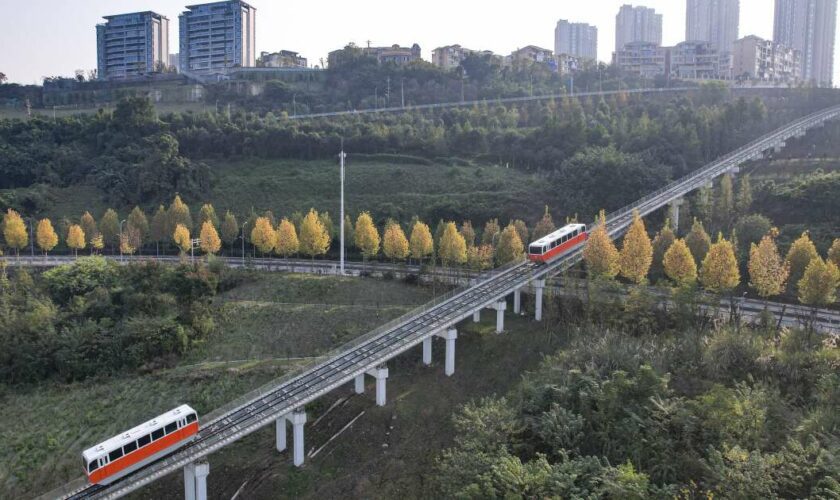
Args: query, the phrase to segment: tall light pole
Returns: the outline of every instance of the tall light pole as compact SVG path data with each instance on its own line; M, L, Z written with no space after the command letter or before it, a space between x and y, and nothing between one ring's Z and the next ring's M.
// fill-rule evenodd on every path
M344 195L345 167L345 161L346 155L343 149L343 137L341 143L341 151L339 155L340 161L341 207L340 210L340 272L343 277L345 270L345 218Z
M245 266L245 229L247 225L248 221L246 220L245 220L242 227L242 251L241 262L243 269Z

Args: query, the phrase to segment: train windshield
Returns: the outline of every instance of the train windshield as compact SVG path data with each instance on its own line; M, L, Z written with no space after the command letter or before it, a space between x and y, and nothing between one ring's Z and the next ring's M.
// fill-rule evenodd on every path
M530 254L535 255L539 255L543 253L542 248L541 246L535 245L531 245L529 250Z

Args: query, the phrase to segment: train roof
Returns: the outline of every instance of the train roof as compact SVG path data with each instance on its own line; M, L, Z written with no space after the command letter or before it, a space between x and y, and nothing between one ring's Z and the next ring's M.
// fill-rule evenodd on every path
M534 245L543 246L547 244L556 240L556 239L574 231L575 230L581 228L585 228L585 224L569 224L543 237L538 240L531 243L530 245Z
M170 411L135 427L127 431L121 433L105 441L85 450L83 454L84 459L89 462L106 454L115 449L133 441L140 437L181 418L191 413L196 413L194 409L187 405L182 405Z

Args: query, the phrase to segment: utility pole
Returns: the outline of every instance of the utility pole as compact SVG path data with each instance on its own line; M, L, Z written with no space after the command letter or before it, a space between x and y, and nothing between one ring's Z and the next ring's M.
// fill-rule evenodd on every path
M405 103L404 84L404 79L405 78L401 79L401 107L403 108L405 107Z
M345 217L344 194L345 166L345 161L346 155L343 148L343 137L341 143L341 150L339 155L340 161L341 207L340 210L340 272L343 277L345 270Z

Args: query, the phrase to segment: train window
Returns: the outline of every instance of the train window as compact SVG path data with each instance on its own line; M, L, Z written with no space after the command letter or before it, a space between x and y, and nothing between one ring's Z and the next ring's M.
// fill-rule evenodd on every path
M99 465L97 460L95 460L89 463L88 472L92 472L98 469Z
M123 456L123 453L121 447L110 452L108 456L109 457L109 461L113 461Z
M188 424L196 421L197 419L196 415L195 413L191 413L186 417L186 421Z
M169 434L173 432L177 429L177 422L173 422L165 426L165 434Z
M152 432L151 437L152 435L152 440L157 440L163 437L164 435L164 431L161 427L161 429L157 429Z
M129 443L123 447L124 454L128 454L136 450L138 446L136 442L132 442L130 443Z
M151 439L150 435L145 435L141 437L140 437L137 442L139 446L139 447L143 447L151 442Z

